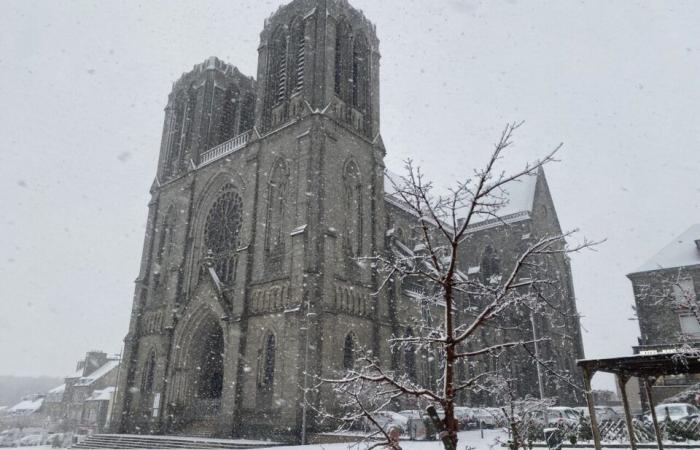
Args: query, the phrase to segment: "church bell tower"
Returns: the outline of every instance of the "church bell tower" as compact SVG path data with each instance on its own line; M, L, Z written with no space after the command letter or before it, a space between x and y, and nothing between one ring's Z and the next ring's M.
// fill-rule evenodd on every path
M292 119L313 112L323 112L339 121L349 124L354 130L373 140L379 132L379 43L374 25L366 19L362 12L352 8L346 0L296 0L281 8L266 20L259 49L257 110L256 125L261 132L267 132Z

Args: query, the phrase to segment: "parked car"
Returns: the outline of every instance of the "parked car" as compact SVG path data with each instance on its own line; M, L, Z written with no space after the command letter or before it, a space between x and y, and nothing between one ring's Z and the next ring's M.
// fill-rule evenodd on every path
M662 404L655 407L656 416L659 421L664 421L667 417L673 421L677 421L686 417L700 414L700 410L693 405L685 403L670 403L666 404ZM645 420L651 421L652 419L650 412L644 415Z
M596 406L595 409L596 413L596 417L599 422L606 421L620 420L621 417L613 408L605 406ZM590 417L590 413L588 407L575 407L574 410L580 415L584 417Z
M455 416L459 423L461 430L468 430L472 429L477 428L479 424L476 412L474 408L464 407L455 407Z
M491 414L495 421L495 426L503 426L507 425L507 420L506 416L501 408L497 407L491 407L489 408L485 408L488 413Z
M474 408L474 412L476 420L477 427L486 428L495 428L497 425L497 418L492 411L487 408Z
M546 421L545 418L545 411L538 411L534 413L534 420L545 426L556 426L573 427L579 424L580 416L573 408L567 407L551 407L546 409Z
M0 433L0 448L13 447L15 444L17 439L13 430L7 430Z
M38 434L32 434L21 438L18 442L18 447L23 447L38 446L43 444L43 440L42 435Z
M386 431L392 426L397 426L402 434L407 430L408 418L402 414L391 411L379 411L375 413L374 412L373 416L377 423ZM365 425L368 427L374 426L369 420L365 419Z

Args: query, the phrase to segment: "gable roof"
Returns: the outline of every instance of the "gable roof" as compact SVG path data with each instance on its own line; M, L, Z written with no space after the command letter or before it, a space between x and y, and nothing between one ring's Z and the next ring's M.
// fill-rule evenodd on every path
M510 181L493 193L495 197L502 198L507 202L495 212L498 218L486 215L474 217L469 228L486 229L506 223L511 223L530 218L533 211L537 184L540 177L544 177L544 171L540 168L536 174L526 175L517 180ZM391 204L415 216L415 212L406 206L398 196L394 184L401 184L401 176L386 169L385 174L385 199Z
M102 378L110 373L114 369L119 365L119 360L109 360L109 361L89 375L81 378L75 383L75 386L87 386L91 385Z
M117 389L113 386L111 386L101 390L95 390L87 399L87 401L108 401L112 400L113 395Z
M696 265L700 265L700 250L695 242L700 239L700 224L695 224L688 229L676 238L650 259L632 273L637 273L657 270L677 268Z
M37 398L33 399L26 399L8 409L8 413L16 415L27 415L32 414L38 411L41 407L45 398Z

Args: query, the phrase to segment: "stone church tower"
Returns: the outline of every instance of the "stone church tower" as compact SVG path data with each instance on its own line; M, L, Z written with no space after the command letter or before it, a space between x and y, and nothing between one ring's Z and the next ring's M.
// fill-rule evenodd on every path
M258 428L296 434L301 426L304 376L341 370L357 345L387 352L378 345L391 335L389 309L384 297L369 296L378 286L368 267L356 263L355 257L384 252L385 231L383 194L384 150L379 132L379 51L374 26L344 0L294 0L267 19L261 36L257 81L213 57L177 80L168 101L157 178L153 185L147 232L129 332L125 340L124 363L114 415L120 432L169 433L207 432L225 437Z

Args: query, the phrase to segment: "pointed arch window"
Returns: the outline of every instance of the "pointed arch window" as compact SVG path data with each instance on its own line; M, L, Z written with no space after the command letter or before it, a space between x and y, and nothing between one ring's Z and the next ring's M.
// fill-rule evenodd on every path
M405 333L404 337L409 341L405 342L404 349L404 361L406 373L411 380L415 381L417 380L416 361L416 348L414 343L409 340L414 337L412 329L408 328Z
M276 105L283 102L287 96L287 84L288 80L287 65L287 59L288 39L286 34L281 27L273 35L271 48L270 81L269 89L272 97L272 104Z
M147 360L143 370L142 387L142 392L145 394L150 394L153 392L155 385L155 381L156 359L155 351L152 351Z
M493 284L497 284L501 275L500 262L497 253L491 245L488 245L484 250L481 263L481 274L485 283Z
M250 93L246 95L242 105L240 121L239 132L244 132L252 129L254 125L255 115L255 96Z
M160 285L164 274L168 272L162 268L169 260L173 250L174 242L175 220L175 212L173 207L170 207L161 225L159 232L158 245L156 255L156 268L154 271L154 282L156 287Z
M224 142L232 138L238 133L237 118L240 108L240 93L237 87L231 85L225 92L222 110L218 143Z
M283 251L287 195L289 179L289 171L287 165L284 160L280 159L274 164L269 185L266 236L266 248L269 252L276 253Z
M189 142L191 124L194 118L194 114L196 98L196 91L191 88L188 90L182 90L176 95L169 125L170 134L165 169L165 176L171 176L176 175L181 168L187 146Z
M305 28L305 24L303 19L300 18L296 19L292 28L291 40L292 44L291 47L293 64L291 90L292 94L299 92L303 89L305 70L305 51L306 47Z
M208 214L204 232L204 240L205 250L219 279L225 284L233 284L237 258L237 250L239 246L239 236L242 223L242 200L233 186L227 185L212 206Z
M346 336L344 341L343 356L343 368L346 370L353 370L355 363L355 341L352 332Z
M362 249L363 217L362 218L363 205L361 180L359 170L355 163L351 161L346 166L344 177L344 195L345 219L345 244L349 255L353 257L361 255Z
M351 33L349 25L341 18L336 25L335 58L335 93L339 98L348 103L348 85L350 77L350 66L349 61L351 57L350 52L350 37Z
M260 381L260 387L264 390L272 390L274 382L276 355L276 340L274 334L270 333L265 340Z
M365 36L360 33L355 37L353 45L352 74L352 106L364 113L367 111L369 102L369 65L370 55L368 42Z

